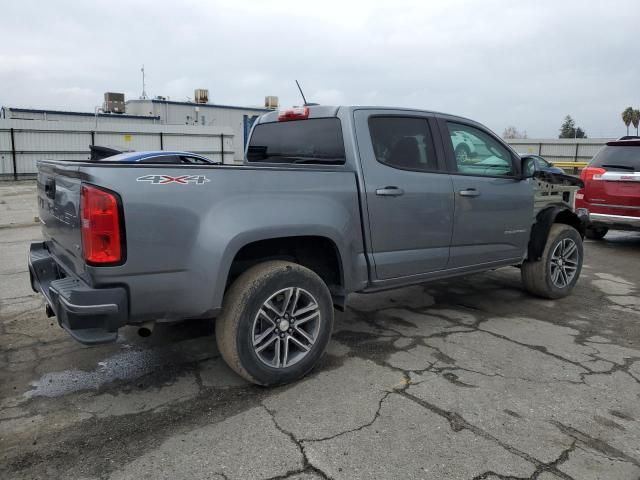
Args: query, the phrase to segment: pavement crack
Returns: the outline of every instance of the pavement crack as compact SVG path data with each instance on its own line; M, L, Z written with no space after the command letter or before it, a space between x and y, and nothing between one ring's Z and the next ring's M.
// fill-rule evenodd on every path
M595 438L575 428L554 420L550 422L557 427L561 432L586 446L612 460L617 460L626 462L634 465L640 468L640 461L637 459L626 454L620 450L597 438Z
M305 442L309 443L314 442L321 442L331 440L346 434L355 432L360 431L372 425L376 422L379 417L382 406L384 402L391 393L394 393L394 391L386 391L379 401L378 406L374 415L372 419L368 422L364 424L357 427L340 432L336 434L324 437L318 438L309 438L301 439L300 442Z
M611 375L617 372L623 372L628 374L632 379L638 383L640 383L640 379L636 378L630 371L630 369L636 361L640 360L640 357L628 357L623 360L623 364L621 364L610 362L608 363L613 363L612 367L608 370L604 371L595 371L591 370L587 372L580 373L580 377L583 382L587 376L598 375ZM605 361L609 360L599 359Z
M275 417L275 413L263 404L261 405L269 415L276 429L289 438L298 449L302 457L302 461L303 465L302 468L285 472L283 475L272 477L267 480L276 480L285 479L290 476L297 473L310 472L315 473L325 480L331 480L331 477L310 462L308 458L302 441L298 440L293 433L286 430L280 426Z
M455 412L448 411L424 400L410 393L406 389L396 393L445 419L449 422L452 431L457 432L464 430L468 430L474 434L497 444L509 452L517 456L534 465L536 470L548 471L565 480L573 480L572 478L559 470L553 463L545 463L509 444L499 439L493 435L474 425L465 420L462 416ZM538 477L530 477L534 480ZM504 477L507 478L515 478L513 477Z

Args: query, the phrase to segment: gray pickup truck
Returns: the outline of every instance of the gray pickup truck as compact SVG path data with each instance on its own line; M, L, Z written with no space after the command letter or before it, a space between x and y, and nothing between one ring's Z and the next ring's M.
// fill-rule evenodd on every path
M235 371L256 384L273 385L294 381L309 372L321 357L331 336L335 308L343 310L350 292L372 292L509 266L520 266L524 288L536 295L555 299L569 294L581 275L585 219L573 211L571 192L556 181L535 179L534 167L482 125L464 118L425 111L395 108L306 106L265 114L253 126L243 166L218 165L190 153L123 154L93 162L41 161L38 165L38 198L44 241L31 245L29 264L32 287L46 298L48 313L79 342L94 344L115 341L120 326L216 317L216 339L223 357ZM473 154L457 155L455 146L462 136L474 144ZM538 196L534 195L541 182L548 186Z

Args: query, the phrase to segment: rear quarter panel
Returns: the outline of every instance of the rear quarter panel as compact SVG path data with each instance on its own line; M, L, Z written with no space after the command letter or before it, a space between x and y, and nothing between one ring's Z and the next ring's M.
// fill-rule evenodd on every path
M118 193L122 197L127 247L127 259L125 265L114 267L85 267L91 282L97 286L120 284L130 289L131 320L171 320L212 315L221 307L228 271L234 256L244 245L258 240L288 236L316 235L326 237L334 242L341 256L345 286L350 290L362 288L366 284L367 272L363 249L355 174L349 171L308 168L223 167L179 166L138 166L87 166L82 168L84 181L102 186ZM166 175L172 177L187 175L205 176L207 181L203 183L176 183L156 184L138 179L151 175Z

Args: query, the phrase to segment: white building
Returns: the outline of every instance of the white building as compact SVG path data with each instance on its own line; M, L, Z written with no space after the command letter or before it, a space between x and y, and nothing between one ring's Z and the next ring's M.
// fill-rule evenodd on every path
M203 103L170 101L161 97L154 99L131 100L126 101L126 113L105 113L99 110L92 112L80 112L10 107L1 107L0 112L0 120L35 120L78 124L78 128L89 131L111 125L119 131L134 130L140 125L182 126L182 130L192 132L193 134L206 133L210 131L231 128L233 135L232 151L235 162L241 162L244 157L245 142L253 122L259 116L271 110L257 107L244 107Z
M158 98L156 99L130 100L126 101L126 114L135 116L137 118L144 116L159 119L160 124L202 126L231 127L234 134L234 151L236 160L243 160L245 142L253 121L259 116L271 110L263 108L231 106L206 103L180 102Z

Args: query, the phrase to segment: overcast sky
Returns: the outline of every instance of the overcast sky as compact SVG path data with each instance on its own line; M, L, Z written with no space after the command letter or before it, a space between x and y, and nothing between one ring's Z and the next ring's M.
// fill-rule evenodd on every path
M394 105L441 111L472 117L500 133L510 124L534 137L555 137L564 116L570 113L590 137L621 135L626 131L619 115L626 106L640 107L640 4L639 0L591 1L582 0L478 1L351 1L347 0L217 1L2 1L2 31L0 39L0 105L90 111L101 103L104 91L125 92L128 99L141 96L140 66L145 63L148 96L165 95L176 101L192 97L194 88L209 88L211 102L235 105L262 105L265 95L279 95L281 106L301 103L293 79L299 79L309 101L330 104Z

